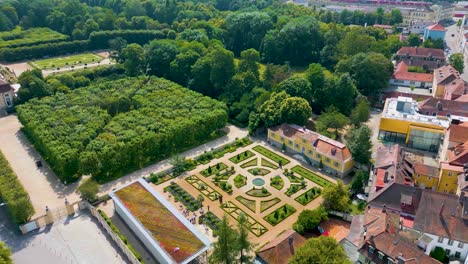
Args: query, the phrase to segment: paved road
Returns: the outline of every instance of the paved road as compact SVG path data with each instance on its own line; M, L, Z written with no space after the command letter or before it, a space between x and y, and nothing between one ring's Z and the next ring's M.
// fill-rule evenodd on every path
M377 149L383 144L378 140L378 135L380 122L381 116L381 111L372 110L370 114L370 118L366 123L367 127L368 125L372 132L371 143L372 141L372 158L375 159L376 157L376 153Z
M446 28L447 29L445 37L446 44L450 54L457 53L463 53L460 46L461 37L459 33L459 29L456 24ZM464 69L465 69L464 73L461 74L461 78L466 81L468 81L468 59L466 56L464 59L465 65ZM447 54L447 60L448 62L448 57L451 55ZM454 34L454 37L452 37L452 34Z

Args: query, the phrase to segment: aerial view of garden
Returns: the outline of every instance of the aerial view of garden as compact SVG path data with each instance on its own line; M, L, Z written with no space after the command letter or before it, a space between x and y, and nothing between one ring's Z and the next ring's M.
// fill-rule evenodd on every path
M157 190L163 192L172 203L178 203L191 212L196 212L202 207L210 210L203 221L210 228L214 230L224 214L229 215L233 220L237 220L241 214L245 215L248 221L249 230L253 235L254 241L260 241L274 237L297 220L299 213L305 209L316 209L322 201L321 194L323 188L328 185L334 184L334 180L311 171L302 166L295 160L287 157L265 145L253 143L247 138L238 143L210 153L205 153L196 163L191 170L179 177L173 173L165 173L153 174L149 179L154 185Z

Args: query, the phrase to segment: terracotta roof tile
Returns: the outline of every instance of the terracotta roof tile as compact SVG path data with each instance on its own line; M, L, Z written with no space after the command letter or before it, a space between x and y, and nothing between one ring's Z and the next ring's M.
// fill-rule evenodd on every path
M451 124L448 131L449 131L449 141L452 142L462 144L467 141L468 141L468 122L464 122L460 124L459 125Z
M416 164L413 164L414 171L416 174L434 177L438 177L439 175L439 169L436 167L431 166L419 163L414 163Z
M444 28L441 24L437 23L433 25L427 27L427 29L434 31L446 31L445 26Z
M425 58L432 57L433 59L437 59L445 61L445 57L444 50L442 49L422 48L416 47L402 47L397 53L398 56L405 56L419 58Z
M257 252L258 256L267 263L272 264L280 264L287 263L289 258L293 255L293 250L296 249L306 242L306 238L297 233L293 230L288 230L270 242ZM293 248L292 250L290 244L289 240L292 239L293 244Z
M400 61L396 66L392 78L396 80L404 80L421 82L432 83L433 79L433 75L431 74L425 73L409 72L408 70L408 66L404 61Z
M432 97L420 102L419 102L418 106L422 114L429 112L430 115L435 112L439 115L445 116L446 114L464 116L468 116L468 103L464 102L449 100L438 98L434 98Z

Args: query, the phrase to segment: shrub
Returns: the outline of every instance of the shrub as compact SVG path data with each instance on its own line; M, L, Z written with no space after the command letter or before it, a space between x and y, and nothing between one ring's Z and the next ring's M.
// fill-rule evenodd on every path
M89 201L89 202L93 202L96 200L96 196L99 191L99 184L91 178L87 180L78 187L78 191L80 192L82 200L83 199L85 199Z

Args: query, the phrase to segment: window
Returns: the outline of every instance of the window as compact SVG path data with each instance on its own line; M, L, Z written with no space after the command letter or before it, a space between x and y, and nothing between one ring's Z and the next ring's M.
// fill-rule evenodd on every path
M311 150L310 150L307 152L311 155L313 155L313 151Z
M448 244L450 246L452 246L454 243L454 241L449 239Z
M445 115L448 117L450 117L452 115L449 113Z
M368 251L370 254L373 254L375 250L375 248L371 246L369 246Z
M393 264L396 263L392 260L394 259L389 258L387 258L387 264Z
M337 167L339 166L339 163L338 162L334 162L334 166Z
M463 248L464 247L464 243L463 242L459 242L458 244L458 248Z
M288 145L292 145L292 141L290 139L288 142Z
M299 148L299 145L297 144L295 144L295 148Z
M4 99L7 107L11 107L13 105L12 101L12 97L11 99L10 94L6 93L8 94L4 94Z
M450 255L450 249L445 249L445 251L446 255Z
M284 137L281 136L280 139L282 141L284 141Z
M379 250L378 254L378 258L381 260L383 260L383 259L385 255L381 252Z
M429 115L429 111L427 111L426 110L425 115Z
M459 258L458 259L461 257L461 253L457 251L456 253L455 251L455 258Z
M433 112L432 115L435 116L436 116L436 112Z
M328 157L324 160L328 163L330 163L330 159Z
M317 158L321 158L321 155L317 153L316 156Z
M438 243L443 243L444 238L443 237L439 237L438 239Z
M301 140L303 141L301 142L306 143L306 140L304 139Z
M452 171L448 172L448 176L452 176L452 172L450 172Z

